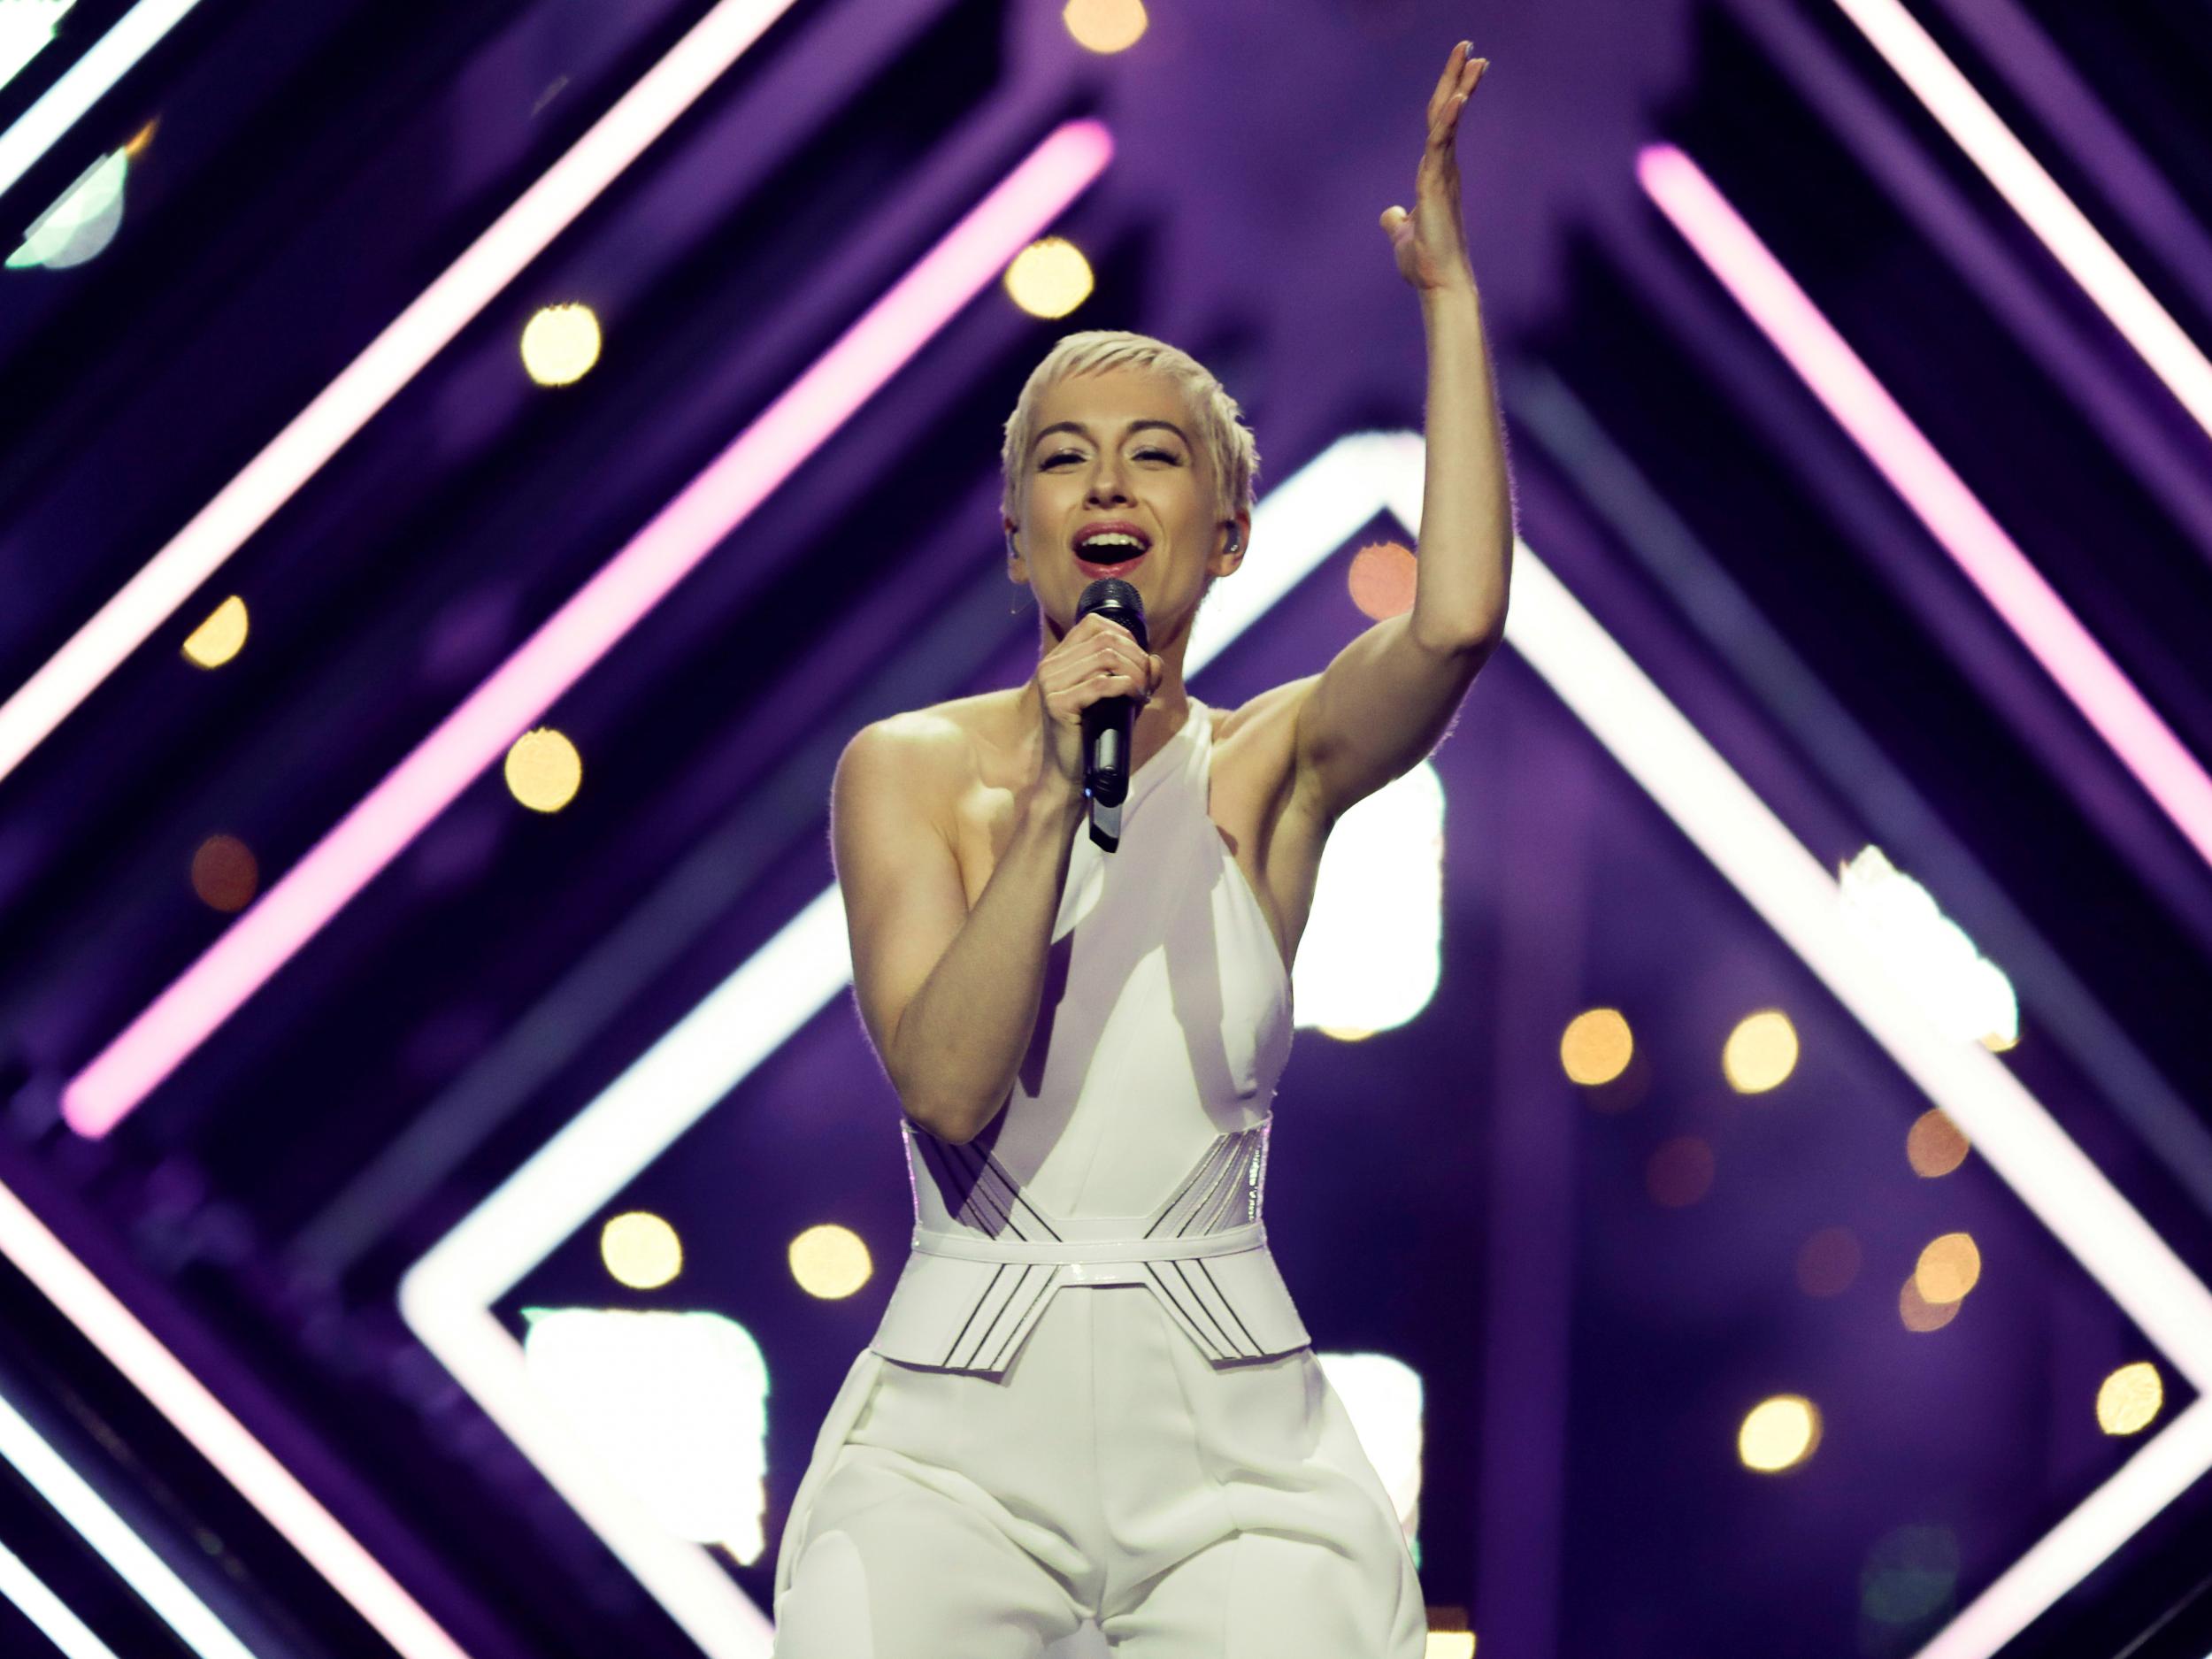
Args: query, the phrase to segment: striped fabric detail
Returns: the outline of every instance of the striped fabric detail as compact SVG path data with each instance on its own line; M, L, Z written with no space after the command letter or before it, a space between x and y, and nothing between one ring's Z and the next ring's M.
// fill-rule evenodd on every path
M1222 1136L1197 1164L1145 1232L1145 1237L1204 1235L1260 1219L1268 1125L1263 1124ZM1202 1259L1143 1264L1163 1299L1210 1359L1258 1357L1261 1351Z
M1015 1239L1058 1239L1061 1235L1023 1194L1018 1185L988 1151L969 1143L949 1144L925 1133L911 1136L927 1158L933 1156L946 1190L963 1194L955 1218L995 1239L1010 1233Z
M1199 1160L1145 1229L1145 1238L1203 1236L1257 1221L1261 1217L1268 1124L1224 1134ZM919 1133L912 1137L948 1194L960 1194L956 1219L993 1238L1060 1240L1050 1220L1027 1200L1017 1181L987 1151L971 1143L954 1145ZM1061 1275L1056 1263L999 1263L939 1363L950 1369L996 1371L1003 1369ZM1217 1281L1209 1262L1202 1258L1141 1263L1164 1307L1210 1360L1261 1358L1266 1355Z
M1204 1235L1260 1219L1268 1125L1261 1124L1240 1132L1222 1134L1147 1229L1144 1237Z

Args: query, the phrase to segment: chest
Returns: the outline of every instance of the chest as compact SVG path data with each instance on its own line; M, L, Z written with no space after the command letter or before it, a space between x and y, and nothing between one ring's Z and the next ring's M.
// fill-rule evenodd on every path
M1287 972L1310 913L1324 838L1294 803L1290 780L1292 757L1286 722L1244 722L1232 726L1214 742L1209 787L1209 816L1258 901ZM980 757L973 775L958 792L953 811L956 847L968 909L972 910L1014 834L1017 790L1023 780Z

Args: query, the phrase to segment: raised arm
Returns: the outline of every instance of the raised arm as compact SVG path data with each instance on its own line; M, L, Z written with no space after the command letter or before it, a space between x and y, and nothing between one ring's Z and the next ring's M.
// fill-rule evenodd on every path
M1514 535L1509 480L1479 303L1465 243L1455 145L1460 113L1488 65L1455 45L1428 101L1426 141L1417 171L1414 211L1393 205L1380 216L1400 272L1419 296L1427 342L1425 489L1413 607L1369 627L1341 649L1302 703L1296 723L1297 787L1325 822L1418 764L1444 736L1478 671L1503 635Z

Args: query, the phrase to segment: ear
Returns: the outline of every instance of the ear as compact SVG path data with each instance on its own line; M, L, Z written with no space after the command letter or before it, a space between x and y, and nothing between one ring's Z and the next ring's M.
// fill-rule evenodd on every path
M1238 568L1246 554L1250 550L1250 515L1248 511L1239 511L1225 528L1220 554L1230 561L1223 574L1230 573ZM1233 541L1235 551L1230 550Z

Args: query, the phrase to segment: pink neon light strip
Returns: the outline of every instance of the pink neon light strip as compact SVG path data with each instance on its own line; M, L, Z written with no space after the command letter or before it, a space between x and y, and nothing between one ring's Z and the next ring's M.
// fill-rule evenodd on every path
M1053 133L395 769L65 1087L64 1117L81 1134L98 1138L118 1124L618 641L940 330L1103 170L1113 148L1105 127L1077 119Z
M2205 431L2212 434L2212 366L2179 325L1899 0L1837 0L1841 8Z
M1639 153L1637 173L1647 193L1899 494L2208 864L2212 863L2212 780L1695 163L1674 145L1655 144Z
M0 1249L180 1431L188 1440L405 1659L468 1659L465 1651L317 1500L4 1185L0 1185Z
M0 703L0 780L9 774L441 350L719 77L790 5L793 0L721 0L410 304L16 692Z

